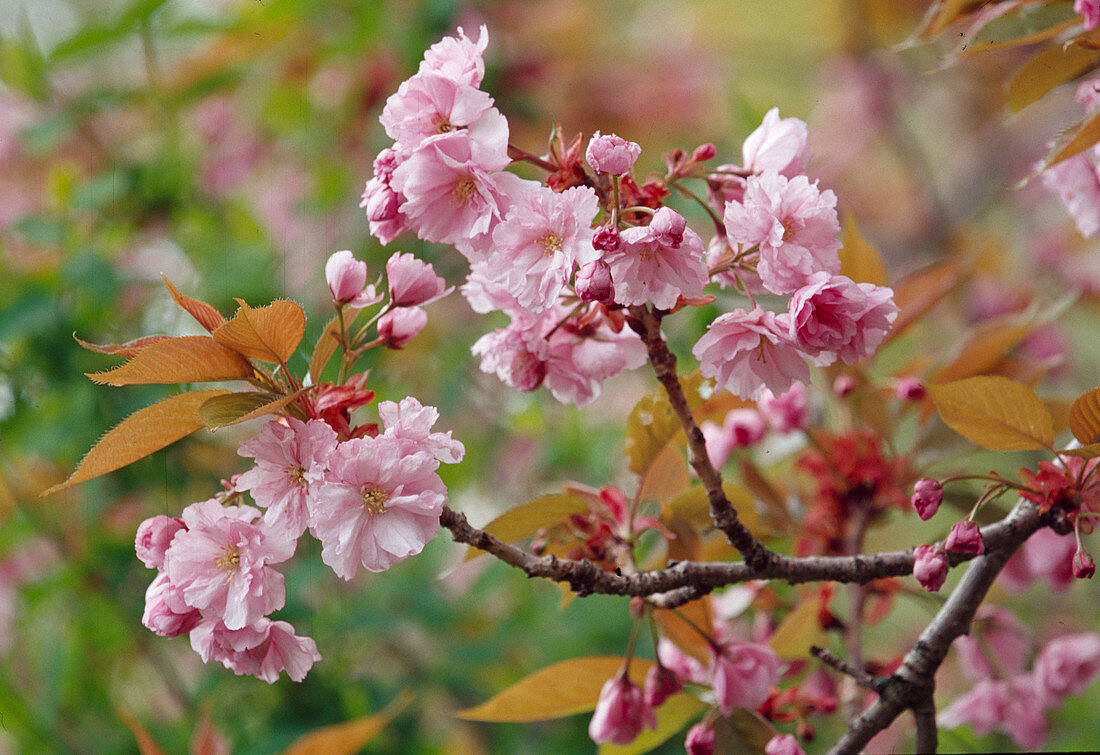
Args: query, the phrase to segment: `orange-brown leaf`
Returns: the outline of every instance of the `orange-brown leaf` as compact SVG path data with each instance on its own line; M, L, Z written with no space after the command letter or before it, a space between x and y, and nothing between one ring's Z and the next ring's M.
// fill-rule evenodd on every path
M74 334L74 338L80 346L90 351L119 356L126 359L131 359L144 348L156 342L171 338L167 335L149 335L120 344L95 344L82 340Z
M327 324L324 330L318 339L311 356L309 371L313 384L319 383L324 370L339 345L340 317L343 317L345 331L349 328L360 310L352 308L344 308L339 315L334 315Z
M945 383L977 375L989 374L1012 350L1034 331L1036 325L999 322L981 328L970 338L957 357L934 373L929 382L936 383Z
M119 717L132 734L139 751L140 755L165 755L164 751L159 746L150 734L132 714L124 708L118 707L116 711Z
M214 430L277 412L301 395L301 391L287 395L279 395L266 392L247 391L215 396L207 400L199 409L199 415L207 429Z
M233 319L219 327L211 335L219 343L250 358L283 365L294 352L302 338L305 327L305 314L297 303L285 300L278 300L265 307L253 308L238 298L239 309Z
M282 755L353 755L357 753L377 735L414 698L411 692L403 691L380 712L351 721L323 727L310 732L297 739L284 751Z
M44 491L43 496L121 468L141 459L169 445L204 426L198 415L198 408L211 397L228 393L220 390L205 390L185 393L170 397L134 413L106 433L87 453L67 480Z
M932 266L905 279L894 287L894 300L900 311L891 331L886 334L883 345L902 334L909 326L922 317L962 282L964 275L960 266L952 262L945 262Z
M602 685L620 671L624 658L617 656L597 656L571 659L553 664L526 677L479 705L456 713L456 717L467 720L499 722L526 722L550 719L594 710ZM630 665L630 678L640 685L653 662L634 658Z
M1085 118L1075 126L1064 131L1055 139L1051 148L1037 170L1041 172L1056 164L1079 154L1100 141L1100 112Z
M1071 406L1069 416L1070 429L1076 439L1082 444L1087 445L1100 442L1100 388L1095 388L1076 399Z
M1054 436L1052 417L1038 397L1026 386L1001 376L978 376L942 385L928 386L941 418L951 429L984 448L1007 451L1050 449Z
M842 248L839 253L841 264L841 273L858 283L869 283L879 286L887 286L887 275L885 265L877 248L861 234L853 213L845 212L842 224Z
M675 610L659 609L653 611L653 616L663 635L673 642L681 649L705 663L709 657L709 644L698 632L695 626L713 637L713 617L709 598L695 600L681 606Z
M1014 73L1007 85L1008 105L1011 111L1017 112L1041 98L1054 88L1078 77L1094 68L1100 61L1100 51L1090 45L1100 40L1100 34L1095 34L1067 43L1054 42L1044 48ZM1079 44L1087 40L1090 44Z
M136 384L167 384L246 379L253 375L253 369L249 362L238 353L219 344L209 336L185 336L160 340L144 347L128 362L112 370L87 375L94 382L118 386Z
M161 278L176 304L193 316L208 332L212 332L226 322L225 317L211 305L207 303L182 294L162 272Z
M545 495L512 508L496 517L482 528L503 542L512 543L534 535L539 529L565 522L572 514L586 514L589 510L588 504L578 496L567 493ZM467 550L465 561L484 553L470 545Z

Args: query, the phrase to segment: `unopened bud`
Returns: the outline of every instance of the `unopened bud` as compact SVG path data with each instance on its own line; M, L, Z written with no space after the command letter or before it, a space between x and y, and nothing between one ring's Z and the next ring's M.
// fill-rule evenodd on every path
M910 500L919 517L923 520L928 520L936 513L943 499L943 488L940 482L931 478L922 478L914 484L914 493Z
M958 553L979 555L985 552L984 542L977 524L970 520L962 520L953 526L945 542L946 550Z
M582 301L609 304L614 302L614 288L609 265L601 260L596 260L581 267L575 275L575 289L578 296Z
M620 238L618 229L611 226L603 226L596 231L593 237L592 244L595 249L605 252L609 252L617 250L620 245Z
M1094 575L1096 566L1094 561L1090 554L1082 548L1078 548L1073 557L1072 565L1073 577L1080 579L1091 579Z
M925 398L927 391L923 384L916 377L907 377L899 379L895 386L895 395L898 399L908 401L919 401Z
M931 545L923 545L915 547L914 554L915 559L913 573L922 587L929 591L938 591L943 585L947 575L948 569L946 553Z
M692 155L692 162L703 162L712 159L716 156L717 152L715 145L708 142L695 148Z

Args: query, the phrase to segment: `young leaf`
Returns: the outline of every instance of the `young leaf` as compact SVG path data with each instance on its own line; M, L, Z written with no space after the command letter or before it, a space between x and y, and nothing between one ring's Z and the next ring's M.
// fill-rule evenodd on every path
M785 616L768 643L781 659L789 661L808 657L810 646L826 644L827 636L818 619L822 604L822 599L819 593L810 599L799 602L792 611Z
M351 721L323 727L310 732L297 739L281 755L353 755L363 749L397 715L409 704L413 697L412 693L404 690L380 712Z
M602 685L620 672L624 658L616 656L598 656L571 659L559 662L542 669L512 685L480 705L455 713L456 717L467 720L495 722L527 722L557 718L594 710ZM631 680L640 685L653 661L634 658L630 665L629 673Z
M687 521L699 530L704 530L713 525L713 521L706 489L702 484L695 484L670 501L664 509L669 514ZM762 523L751 498L747 491L729 482L722 485L727 498L737 512L739 520L753 533L759 535L762 529Z
M313 385L318 383L325 368L339 345L338 336L340 329L340 317L343 316L345 332L349 328L359 311L352 308L344 308L340 315L334 315L326 325L315 346L310 361L309 372Z
M1075 126L1065 130L1055 139L1047 155L1036 170L1036 174L1040 173L1057 163L1072 157L1091 147L1100 140L1100 113L1096 113L1085 118Z
M901 335L907 328L924 315L943 299L963 281L964 275L962 268L955 262L944 262L920 271L897 284L894 288L895 302L900 310L891 330L885 336L883 345Z
M162 272L161 276L164 284L176 304L193 316L208 332L212 332L226 322L224 316L209 304L182 294Z
M956 432L984 448L1006 451L1047 449L1051 447L1054 437L1052 417L1038 397L1027 387L1010 379L998 376L979 376L942 385L928 386L943 422Z
M219 344L208 336L183 336L156 341L137 352L131 360L116 368L105 372L86 374L90 379L98 383L117 386L137 384L168 384L243 379L252 377L253 369L250 363L238 353Z
M221 390L205 390L185 393L170 397L134 413L106 433L87 453L67 480L44 491L43 496L121 468L141 459L204 426L198 415L198 408L210 398L229 393Z
M1073 449L1069 449L1058 451L1059 454L1073 456L1086 459L1094 458L1100 455L1100 443L1094 443Z
M715 751L727 755L734 753L749 755L764 755L767 743L779 732L758 712L736 707L728 718L718 718L713 724L717 741L723 743L724 749Z
M82 340L74 334L74 338L78 344L87 350L94 352L115 355L127 359L131 359L144 348L156 342L171 338L171 336L163 335L149 335L120 344L95 344Z
M963 49L969 54L1036 43L1056 36L1066 29L1080 22L1081 18L1069 3L1047 2L1020 2L1013 7L981 24L980 28L972 29L971 39Z
M651 461L642 476L639 485L638 500L662 503L683 492L692 482L684 452L679 444L668 443Z
M512 543L533 535L541 528L564 522L572 514L586 514L589 510L588 504L582 499L576 496L567 494L552 494L543 496L515 507L499 515L482 528L503 542ZM464 560L469 560L484 552L471 546L468 549Z
M681 429L681 425L668 400L662 387L641 398L632 410L627 420L625 450L630 470L641 476L665 446ZM690 408L694 409L704 401L700 391L711 384L698 373L687 376L681 376L680 380Z
M886 269L878 249L863 236L858 227L854 215L850 212L845 212L842 224L842 240L843 246L839 253L841 262L841 273L858 283L871 283L877 286L887 286Z
M972 335L957 357L934 373L928 382L935 383L945 383L977 375L989 374L1011 351L1038 327L1033 323L1018 324L1002 322L982 327Z
M1086 446L1100 441L1100 388L1095 388L1076 399L1070 409L1069 419L1071 432L1080 443Z
M215 430L279 411L299 396L301 391L288 395L281 395L265 392L246 391L211 397L200 406L198 412L200 418L208 429Z
M671 696L655 710L657 717L657 729L644 729L632 743L627 745L603 744L598 748L599 755L640 755L651 751L677 734L691 721L698 718L709 706L693 695L681 692Z
M253 308L238 298L239 309L233 319L214 330L212 334L215 341L250 358L277 364L284 364L297 347L304 333L306 316L298 304L285 300L278 300L265 307Z
M681 606L675 610L659 609L653 611L653 617L660 628L662 634L684 651L692 655L705 664L709 662L710 646L695 627L712 636L714 632L711 604L708 598L694 600Z
M1017 112L1038 100L1054 88L1084 74L1100 64L1100 51L1090 46L1100 40L1100 35L1093 34L1066 44L1055 42L1044 48L1014 73L1007 85L1008 107L1013 112ZM1079 44L1085 40L1090 44Z

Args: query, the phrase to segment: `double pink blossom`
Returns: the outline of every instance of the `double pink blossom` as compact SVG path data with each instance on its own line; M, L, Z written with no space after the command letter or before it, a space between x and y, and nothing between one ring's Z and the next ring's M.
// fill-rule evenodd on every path
M380 151L374 162L374 175L366 184L360 207L365 208L369 223L369 232L385 245L409 229L408 220L400 209L406 198L392 188L391 183L393 172L401 160L396 150L389 148Z
M427 313L419 307L399 307L385 312L379 319L377 325L378 335L385 347L393 349L401 349L406 345L427 325L428 319Z
M768 741L765 747L765 755L805 755L805 752L794 735L790 734L777 734Z
M1091 632L1062 636L1050 641L1041 651L1034 664L1033 672L1046 705L1051 708L1059 707L1068 696L1082 694L1100 675L1100 636Z
M251 675L273 684L284 670L292 681L300 682L315 662L322 660L313 639L296 635L290 623L263 618L251 625L234 630L227 628L223 623L212 620L204 621L192 630L190 636L192 646L206 664L213 659L238 675Z
M351 251L343 250L332 254L327 261L325 267L325 275L333 301L337 304L360 308L366 307L381 301L381 296L376 294L373 284L367 285L368 272L366 263L355 259Z
M457 36L446 36L440 41L430 46L426 52L419 68L420 73L431 72L438 72L457 82L476 87L480 85L483 79L485 70L483 54L488 44L488 33L485 25L480 25L478 40L474 41L467 37L462 27L457 27Z
M774 170L784 176L793 177L803 172L809 157L807 149L808 131L805 122L795 118L780 118L778 108L772 108L765 115L760 126L747 137L742 146L743 170L753 173L761 173L766 170Z
M389 97L379 119L387 134L405 151L413 150L432 137L469 127L473 138L485 137L479 131L508 130L502 115L492 107L493 99L489 94L470 85L461 83L438 72L428 71L414 76L401 83L396 93Z
M628 228L620 232L620 244L618 248L604 253L603 260L608 264L615 287L615 303L627 306L652 302L658 309L671 309L680 296L693 297L701 295L709 279L703 257L703 243L699 236L687 226L684 218L670 208L662 207L654 215L649 225Z
M970 520L962 520L953 526L945 541L945 549L952 552L976 555L980 555L985 552L984 543L978 525Z
M982 679L968 692L957 698L937 716L937 724L944 728L954 728L964 724L969 725L978 736L984 736L995 730L1007 733L1018 746L1027 750L1039 749L1045 740L1047 727L1046 716L1040 693L1030 675L1004 680Z
M948 571L948 564L946 554L943 550L933 545L920 545L915 548L914 553L915 559L913 573L922 587L929 591L938 591L944 584Z
M353 438L340 444L330 458L329 470L311 513L312 532L322 543L322 559L341 579L350 580L361 566L373 572L383 571L411 555L419 553L438 531L440 514L446 499L446 488L435 472L438 462L426 453L403 454L403 446L394 436Z
M392 305L398 307L423 306L439 299L453 291L454 287L447 288L444 279L436 274L432 265L416 258L413 254L396 252L389 259L386 264L386 275Z
M873 353L888 332L899 310L894 303L892 290L867 283L858 284L844 276L820 271L808 276L804 285L791 296L786 321L791 339L817 364L822 366L830 364L838 357L846 363L852 364Z
M159 569L163 567L165 553L170 545L175 535L186 527L182 519L161 515L146 519L138 527L135 538L135 551L138 558L149 568Z
M435 407L422 405L415 397L405 397L400 403L385 400L378 405L378 413L384 428L383 436L394 439L399 445L400 453L405 456L423 452L439 462L451 464L458 463L463 458L465 451L463 444L451 437L451 431L443 432L431 432L432 428L439 417L439 412Z
M757 245L759 249L757 271L764 286L775 294L788 294L802 287L815 272L839 273L839 223L836 212L836 198L832 191L822 191L801 174L790 179L773 170L767 170L761 174L747 177L743 200L727 202L723 218L729 241L747 246Z
M788 433L805 428L809 415L809 395L804 383L796 382L778 396L766 388L761 391L757 399L757 408L772 430L781 433Z
M642 148L637 144L622 138L614 134L602 135L597 130L590 140L586 152L585 158L589 165L598 172L610 175L621 176L628 173L639 156Z
M745 399L755 399L765 387L776 394L783 394L796 380L808 382L809 370L798 347L791 341L788 331L777 323L775 314L757 307L751 312L739 309L717 317L693 348L693 353L700 363L702 376L715 378L719 386Z
M336 432L322 420L301 421L294 417L267 422L254 437L241 444L237 451L240 456L255 459L255 466L237 477L235 486L238 491L249 491L257 504L265 509L264 520L270 527L283 529L287 538L294 540L303 534L309 523L309 501L314 498L323 479L327 461L339 442Z
M921 478L914 485L914 492L910 500L919 517L923 520L927 520L934 516L943 500L943 485L938 481L931 478Z

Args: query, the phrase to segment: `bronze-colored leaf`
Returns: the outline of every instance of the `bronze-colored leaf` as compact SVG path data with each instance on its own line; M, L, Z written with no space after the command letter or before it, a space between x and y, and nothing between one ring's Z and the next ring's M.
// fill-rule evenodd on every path
M233 319L217 328L211 335L217 342L249 358L277 364L285 364L297 347L304 333L305 315L299 304L286 300L278 300L265 307L253 308L238 298L239 309Z
M1082 444L1087 445L1100 442L1100 387L1089 391L1076 399L1070 408L1069 421L1071 431L1076 439Z
M568 494L549 494L517 506L501 514L481 528L506 543L512 543L534 535L539 529L565 522L572 514L586 514L589 510L588 504L580 497ZM465 561L478 556L484 552L471 546L467 550Z
M716 744L715 755L764 755L767 743L779 732L758 712L740 708L733 710L728 718L718 718L713 724L716 734Z
M978 376L942 385L928 386L941 418L946 424L958 433L984 448L1007 451L1049 449L1054 441L1053 420L1040 399L1026 386L1001 376Z
M821 594L816 594L809 599L801 601L786 615L770 638L768 643L781 659L789 661L808 658L810 646L826 644L827 636L818 619L823 603Z
M74 334L74 338L78 344L87 350L99 353L115 355L126 359L130 359L143 349L151 344L171 338L167 335L149 335L120 344L95 344L82 340Z
M667 443L650 462L640 479L637 496L640 501L663 503L685 491L691 484L691 477L683 448L677 443Z
M894 300L900 311L892 329L885 336L883 346L899 336L956 288L965 278L962 268L955 262L944 262L922 270L898 283L894 288Z
M682 429L678 418L670 405L663 388L658 388L638 401L627 419L625 451L630 470L642 476L653 460ZM697 372L679 378L689 406L693 410L705 400L701 392L705 386L709 389L710 383Z
M182 294L162 272L162 280L176 304L193 316L196 321L209 332L212 332L226 322L225 317L211 305L207 303Z
M661 633L680 648L705 664L709 662L710 645L698 630L702 630L710 636L714 636L713 617L710 601L707 597L691 601L681 606L674 611L667 609L657 609L653 611L653 618L661 629Z
M1088 72L1100 64L1100 51L1091 46L1100 40L1100 35L1094 33L1065 44L1056 41L1045 47L1013 74L1007 85L1008 107L1013 112L1017 112L1040 99L1051 90Z
M887 286L887 275L885 265L878 249L863 236L859 229L854 216L851 212L845 212L842 223L842 248L839 253L841 262L841 273L858 283L869 283L879 286Z
M934 373L928 381L934 383L946 383L972 376L989 374L1010 352L1033 332L1037 326L1033 324L1020 324L1009 321L1002 321L988 324L978 329L969 339L955 358Z
M141 723L125 708L117 707L116 712L120 719L133 735L140 755L165 755L165 753Z
M1062 132L1054 141L1047 155L1040 164L1036 173L1040 173L1060 162L1075 156L1096 144L1100 139L1100 113L1089 115L1076 125Z
M130 361L112 370L86 375L95 382L117 386L136 384L168 384L202 382L251 378L253 374L252 366L244 357L207 336L183 336L156 341L139 350Z
M316 342L310 361L309 372L313 384L317 384L320 380L325 368L339 346L340 320L341 315L344 321L344 329L346 333L360 310L353 308L344 308L339 315L335 315L330 320Z
M1001 3L1006 12L992 15L979 14L977 23L969 29L962 52L973 54L1037 43L1056 37L1063 31L1079 23L1081 18L1069 3L1051 2L1019 2L1015 4Z
M307 733L296 740L284 751L282 755L353 755L359 752L405 708L414 697L408 690L402 692L382 710L378 713L343 723L326 726Z
M301 391L288 395L282 395L265 392L247 391L211 397L199 407L199 417L208 429L214 430L270 414L278 412L301 395Z
M43 496L121 468L152 454L202 427L203 423L198 414L199 407L210 398L229 393L221 390L205 390L185 393L170 397L134 413L106 433L87 453L67 480L44 491Z
M623 658L616 656L599 656L570 659L553 664L522 679L478 706L458 712L454 716L467 720L499 722L527 722L557 718L594 710L602 685L619 672L623 664ZM630 678L639 685L653 662L635 658L630 663Z
M1073 456L1086 459L1094 458L1100 455L1100 443L1095 443L1073 449L1067 449L1058 451L1059 454Z

